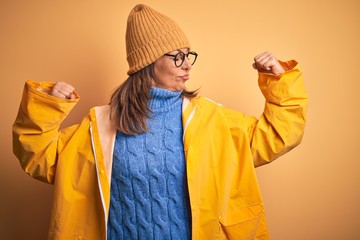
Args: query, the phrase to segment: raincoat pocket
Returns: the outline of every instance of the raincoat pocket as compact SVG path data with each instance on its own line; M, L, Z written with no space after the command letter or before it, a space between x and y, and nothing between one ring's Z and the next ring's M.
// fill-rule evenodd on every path
M240 208L231 210L226 214L222 217L220 217L220 222L221 230L224 235L225 239L247 240L254 239L268 239L267 229L266 226L264 214L264 208L262 203L251 205Z

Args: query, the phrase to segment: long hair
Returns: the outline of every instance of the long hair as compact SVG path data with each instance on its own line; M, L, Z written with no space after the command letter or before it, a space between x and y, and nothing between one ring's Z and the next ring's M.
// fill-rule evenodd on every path
M147 132L148 129L145 121L150 117L150 110L148 104L151 97L150 94L150 90L152 86L152 79L154 79L154 64L151 64L129 76L113 93L110 100L110 117L112 121L114 121L119 131L126 134L134 135ZM197 90L193 91L189 91L183 90L182 95L187 97L192 98L197 96Z

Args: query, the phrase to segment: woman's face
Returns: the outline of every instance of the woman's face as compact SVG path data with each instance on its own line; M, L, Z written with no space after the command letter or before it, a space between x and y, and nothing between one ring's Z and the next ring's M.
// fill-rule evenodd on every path
M189 76L189 72L192 66L186 56L183 63L180 67L176 67L174 61L174 57L165 55L160 58L154 63L154 73L153 86L173 91L179 91L185 89L185 82L189 80L190 74ZM181 51L186 54L187 54L189 50L185 48L186 49L178 49L168 54L175 55Z

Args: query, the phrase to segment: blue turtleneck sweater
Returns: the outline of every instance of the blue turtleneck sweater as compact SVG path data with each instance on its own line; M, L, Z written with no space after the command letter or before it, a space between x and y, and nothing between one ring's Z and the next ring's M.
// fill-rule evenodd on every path
M152 88L149 104L152 116L147 120L148 132L132 136L117 132L115 143L111 183L111 195L108 225L108 239L114 240L127 239L178 239L185 240L191 238L191 221L185 162L183 149L182 112L182 102L181 91L174 92L159 88Z

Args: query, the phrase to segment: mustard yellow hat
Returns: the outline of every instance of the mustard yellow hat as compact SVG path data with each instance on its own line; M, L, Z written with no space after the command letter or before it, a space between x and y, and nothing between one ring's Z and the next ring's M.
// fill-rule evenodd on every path
M138 71L154 62L166 53L182 48L190 48L190 44L184 33L175 21L166 16L143 4L138 4L133 8L128 17L126 33L126 42L127 60L129 65L128 76Z

